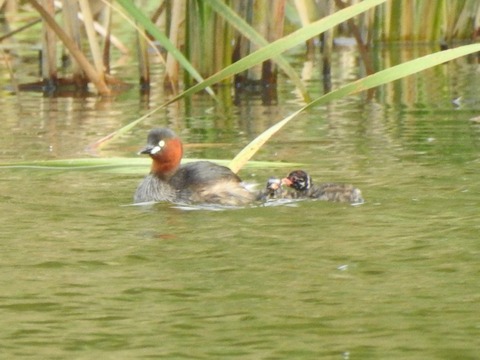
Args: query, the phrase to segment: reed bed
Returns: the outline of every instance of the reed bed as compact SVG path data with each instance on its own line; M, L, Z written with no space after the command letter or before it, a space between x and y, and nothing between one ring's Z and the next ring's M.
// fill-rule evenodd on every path
M62 92L65 85L78 91L92 91L88 84L93 84L98 94L106 97L123 86L122 80L110 76L110 63L117 52L110 51L112 44L124 54L121 49L130 48L115 40L116 32L136 31L138 50L130 53L138 54L139 76L142 91L150 86L149 63L154 55L165 63L165 85L177 94L167 102L92 145L94 150L129 130L148 116L171 103L205 89L216 99L212 86L222 82L257 89L273 89L279 69L290 77L303 96L305 105L261 134L242 150L229 165L234 171L238 171L272 135L302 112L314 106L394 81L453 59L480 51L480 44L456 46L455 41L475 42L480 32L478 23L480 2L472 0L447 1L443 0L352 0L350 4L337 0L254 0L247 2L240 0L171 0L140 7L130 0L72 1L28 0L21 6L11 0L0 0L3 27L8 30L0 40L6 41L17 36L20 31L35 31L39 16L42 20L42 65L41 80L35 85L45 91ZM330 68L330 58L335 39L341 35L355 38L368 76L334 90L325 82L325 95L312 100L299 77L282 54L286 51L304 44L306 57L320 48L326 79ZM426 42L438 44L441 51L385 69L374 69L369 60L371 47L391 42ZM70 76L58 78L59 43L66 49L71 59ZM23 12L35 14L27 25L15 22L15 14ZM8 47L3 47L4 61L8 62ZM186 90L180 92L182 70ZM9 66L15 73L15 66Z
M164 84L176 91L181 83L189 87L218 72L270 43L286 37L291 33L343 8L352 9L362 1L356 0L348 2L328 0L257 0L253 1L231 0L167 0L141 7L129 0L74 1L28 0L22 5L13 0L2 0L0 5L5 33L0 39L4 41L18 34L17 30L28 32L37 29L38 18L42 19L42 34L40 38L42 51L41 80L46 88L69 84L84 90L92 82L99 94L108 95L122 80L110 77L110 63L117 52L110 51L113 42L117 48L138 48L136 60L139 64L139 80L145 89L150 85L149 65L152 49L158 50L154 56L162 57L166 68ZM359 45L366 68L371 68L364 50L379 43L400 42L434 42L448 48L455 41L475 41L480 33L480 2L473 0L446 1L442 0L390 0L382 3L305 41L307 51L315 51L314 38L321 36L323 57L327 66L334 39L339 36L354 37ZM224 81L239 86L275 84L277 71L281 69L301 88L301 83L287 62L280 56L253 64L249 68ZM71 60L69 79L59 79L58 70L60 66L59 43L63 46ZM137 31L138 37L137 44L120 45L115 32ZM25 12L36 13L36 18L30 21L31 25L15 21L17 15ZM303 88L304 99L309 99Z

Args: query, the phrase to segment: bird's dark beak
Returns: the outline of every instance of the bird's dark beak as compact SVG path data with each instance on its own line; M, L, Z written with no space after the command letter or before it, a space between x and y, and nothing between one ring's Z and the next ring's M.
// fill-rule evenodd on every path
M143 149L138 152L138 155L143 154L148 154L150 155L155 146L151 145L147 144L149 145L146 145Z

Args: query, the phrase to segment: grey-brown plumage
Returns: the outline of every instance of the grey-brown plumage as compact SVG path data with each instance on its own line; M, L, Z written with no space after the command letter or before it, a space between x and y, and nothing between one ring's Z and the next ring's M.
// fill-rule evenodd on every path
M151 130L148 136L147 145L140 153L150 155L152 162L151 171L139 185L134 196L134 202L167 201L181 203L207 203L223 205L246 205L254 201L256 196L243 186L241 179L228 168L208 161L200 161L179 165L183 154L182 143L173 131L159 128Z
M318 185L314 185L310 176L304 170L297 170L292 172L286 177L282 179L282 184L283 184L295 190L289 193L290 198L311 198L326 201L357 203L364 203L360 190L352 185L347 184L329 183L325 183Z
M270 177L264 189L258 194L257 199L263 201L285 199L298 199L307 198L316 199L324 201L345 202L354 203L362 203L361 191L351 185L334 183L325 183L318 185L314 185L310 176L302 170L298 170L290 173L287 177L282 179Z
M168 182L163 181L153 174L148 174L142 181L137 188L134 197L134 203L153 202L165 201L174 202L176 198L176 192L174 188L167 183Z

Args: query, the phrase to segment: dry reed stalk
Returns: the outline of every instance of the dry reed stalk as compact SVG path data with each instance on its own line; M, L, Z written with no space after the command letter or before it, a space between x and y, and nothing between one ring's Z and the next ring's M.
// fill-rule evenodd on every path
M177 48L180 48L180 24L184 21L185 7L185 0L177 0L171 4L171 20L169 28L169 39ZM178 63L172 55L169 52L167 55L165 68L166 72L164 82L164 86L172 90L176 90L178 86L179 76L179 67Z
M322 46L321 50L322 54L322 72L323 78L324 92L326 93L331 91L331 58L333 47L333 42L334 36L333 29L329 29L322 34ZM325 16L328 16L334 13L334 4L333 0L327 0L326 5L325 12L326 10Z
M423 1L418 3L417 4L415 23L416 33L417 34L416 39L417 41L421 40L426 41L441 41L441 24L442 16L445 10L444 2L430 1ZM418 21L419 17L421 17L423 21ZM427 16L423 16L423 14L428 14Z
M416 27L414 26L415 8L415 0L403 0L400 13L400 25L399 23L400 39L402 41L413 41L417 39L417 35L415 31Z
M78 48L81 49L81 38L80 23L78 17L78 3L67 0L63 0L62 7L64 24L66 33L67 33ZM78 85L83 84L83 86L86 86L88 81L82 69L79 65L75 58L72 58L73 79Z
M252 5L247 11L251 20L251 26L261 35L266 39L267 39L269 35L267 29L268 29L267 24L268 19L270 16L268 7L266 0L253 0ZM262 65L260 64L255 66L254 66L247 70L247 82L259 82L262 78ZM259 46L247 40L244 40L248 42L248 52L241 57L243 57L259 49Z
M48 26L59 38L72 55L78 62L91 82L94 84L100 94L105 95L110 95L110 90L106 84L104 79L89 62L85 56L72 40L59 25L47 10L35 0L27 0L42 17Z
M56 42L57 38L54 31L50 28L45 20L43 23L42 38L41 75L42 79L48 82L51 86L55 86L57 79L56 47ZM43 7L48 14L52 17L55 15L55 9L53 0L42 0Z
M139 76L140 77L139 81L142 91L148 89L150 85L150 70L148 54L148 44L146 40L147 36L144 30L140 29L137 34L138 58Z
M238 0L234 2L234 8L239 15L241 17L265 39L269 42L273 42L283 36L283 32L285 12L285 0L281 0L272 2L268 0L254 0L250 2L243 2ZM256 65L241 73L235 75L235 84L242 86L253 84L260 84L267 85L276 83L277 66L269 59L262 64ZM236 40L235 49L233 53L233 61L236 61L259 49L260 45L255 44L241 35L237 35Z
M106 74L110 74L110 47L113 38L111 33L112 15L112 10L111 6L107 6L103 6L100 12L100 17L102 20L101 26L105 31L104 35L95 27L98 32L104 36L104 42L102 55L104 70ZM111 1L109 0L104 0L107 5L110 5Z
M285 7L285 0L279 0L270 4L271 8L271 16L267 20L266 35L266 39L270 42L280 39L283 35L284 29ZM269 59L262 64L262 81L264 85L271 85L277 83L277 74L278 70L277 65L272 61L274 60Z
M347 22L351 32L355 38L359 52L365 67L366 74L368 75L373 74L374 70L372 62L370 57L368 54L368 46L369 44L365 42L361 34L360 29L355 23L352 18L347 21ZM340 0L335 0L336 5L340 10L346 7L344 3Z
M302 26L306 26L312 22L318 20L320 17L320 8L319 10L320 5L318 5L312 0L295 0L294 2L296 11L300 19ZM307 58L312 59L314 55L315 49L314 38L306 41L307 51Z
M78 0L80 7L84 20L84 25L88 40L88 42L93 60L98 75L105 78L103 59L102 53L96 37L96 35L93 23L94 23L90 5L88 0Z
M480 15L479 14L479 9L480 5L478 1L466 0L462 8L458 10L455 23L451 37L462 38L472 38L477 31L479 27L478 19Z

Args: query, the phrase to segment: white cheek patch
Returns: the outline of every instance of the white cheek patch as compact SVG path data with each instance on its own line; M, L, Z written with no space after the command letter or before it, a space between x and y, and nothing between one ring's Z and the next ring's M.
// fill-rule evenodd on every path
M160 146L156 146L151 150L150 154L154 155L155 154L159 152L159 150L160 152L162 148Z
M164 140L160 140L158 143L158 145L154 147L151 151L152 156L153 155L157 153L163 149L163 148L166 144Z

